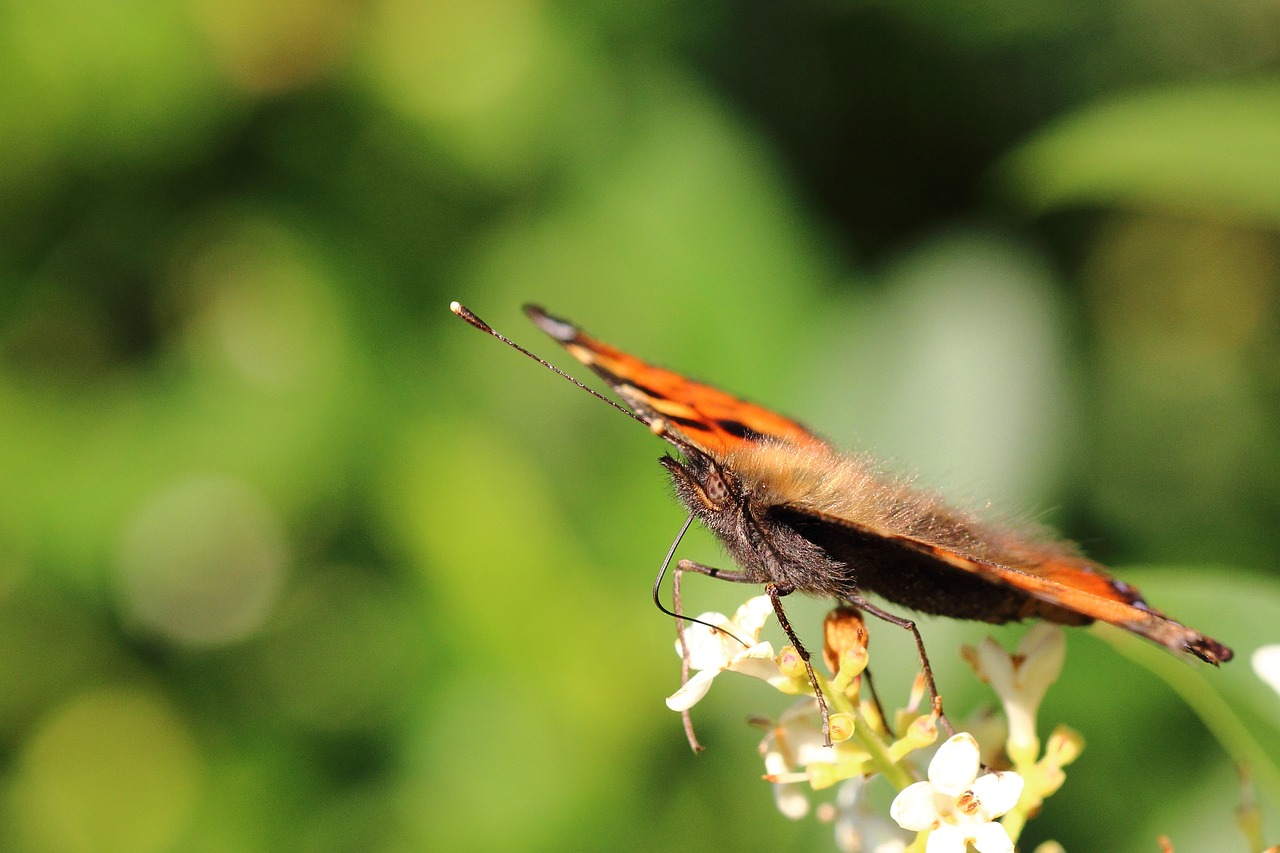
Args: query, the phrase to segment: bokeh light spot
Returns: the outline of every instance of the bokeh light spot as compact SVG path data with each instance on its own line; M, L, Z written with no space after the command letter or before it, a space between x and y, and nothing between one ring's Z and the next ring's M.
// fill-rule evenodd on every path
M189 344L196 358L227 365L247 381L268 391L289 390L315 382L335 369L343 350L342 329L329 293L321 259L306 241L278 222L262 217L233 213L215 217L193 230L193 250L180 261L164 310L193 318L188 330Z
M438 119L451 119L488 111L506 101L528 73L539 44L539 9L534 0L481 0L461 4L448 0L383 0L372 22L375 53L382 81L394 98L410 112Z
M206 476L177 483L155 495L134 517L123 538L117 558L118 592L123 609L141 625L179 643L200 647L222 645L249 636L260 627L281 589L288 561L286 543L275 513L253 489L236 479Z
M192 736L174 710L163 699L141 692L113 689L83 694L45 718L21 750L15 792L21 824L34 848L69 853L144 853L174 849L192 814L200 785L201 761Z
M347 0L288 0L266 4L235 0L195 0L189 5L196 24L208 40L214 59L227 78L249 93L276 93L297 88L324 74L343 58L356 16L355 5Z

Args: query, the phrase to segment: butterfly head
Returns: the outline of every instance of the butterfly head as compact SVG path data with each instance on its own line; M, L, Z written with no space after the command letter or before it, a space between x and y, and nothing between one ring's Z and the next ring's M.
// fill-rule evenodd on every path
M750 519L754 514L748 505L750 496L734 473L707 453L692 448L685 451L683 460L669 455L659 460L670 474L677 498L700 523L717 537L737 563L748 573L759 572L762 565L757 546L760 533Z
M700 517L718 516L741 504L741 489L731 473L721 467L707 454L690 448L686 450L686 460L682 461L670 456L661 457L660 462L670 472L675 489L680 500Z

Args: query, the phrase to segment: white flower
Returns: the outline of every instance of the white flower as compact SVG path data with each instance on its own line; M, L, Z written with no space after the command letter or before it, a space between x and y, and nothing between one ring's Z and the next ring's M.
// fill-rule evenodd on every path
M766 596L757 596L744 603L731 619L722 614L713 612L701 614L697 619L718 627L714 628L695 622L684 629L684 639L688 649L691 669L698 670L678 691L666 699L667 706L676 711L688 710L706 695L714 678L721 672L729 670L760 678L776 686L790 684L792 679L782 674L776 662L776 655L770 643L758 641L766 619L773 612L771 600ZM681 656L682 650L677 640L676 653ZM748 644L745 648L739 639Z
M904 829L918 832L931 829L926 846L926 853L963 853L971 842L980 853L1013 853L1014 845L1004 827L992 821L1015 807L1023 787L1023 779L1015 772L991 773L978 777L980 762L978 744L969 733L959 733L948 739L938 750L928 767L928 781L914 783L899 793L891 805L890 814Z
M872 812L865 795L867 780L860 776L843 781L837 793L836 802L835 836L837 847L844 853L904 853L911 841L910 837L883 816Z
M1254 671L1263 682L1267 684L1280 694L1280 644L1274 644L1258 648L1251 657L1251 664Z
M821 717L817 709L816 699L808 698L795 703L784 712L760 744L760 752L763 758L767 777L773 780L776 804L781 814L792 819L800 819L808 813L810 805L806 790L810 788L807 775L796 770L817 763L833 763L833 751L824 745Z
M828 788L844 780L862 777L867 771L872 756L852 739L838 740L832 747L825 744L823 720L815 698L810 696L793 703L768 730L759 747L765 766L765 779L773 784L778 808L785 816L795 819L805 816L809 809L808 790ZM831 716L833 730L839 727L842 717L852 726L850 715L837 713Z
M1040 744L1036 732L1036 714L1048 688L1060 674L1065 656L1065 640L1063 630L1058 626L1040 622L1023 636L1016 653L1011 655L988 636L976 650L965 648L965 655L979 676L990 684L1002 702L1009 727L1007 747L1010 758L1018 765L1034 762L1038 756Z

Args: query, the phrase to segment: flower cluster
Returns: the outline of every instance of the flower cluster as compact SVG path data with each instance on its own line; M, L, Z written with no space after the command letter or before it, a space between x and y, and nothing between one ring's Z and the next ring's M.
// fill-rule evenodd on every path
M863 690L868 659L866 630L858 611L841 606L825 620L823 656L831 677L814 672L830 715L826 729L801 656L790 646L777 651L760 636L773 608L768 596L759 596L744 603L732 617L706 612L685 629L677 649L695 672L666 702L671 709L685 712L706 695L714 678L727 671L762 679L784 693L802 696L767 727L759 749L781 813L796 820L811 813L810 792L836 788L835 803L819 809L819 816L832 821L841 851L964 853L971 845L980 853L1011 853L1026 820L1065 780L1064 768L1080 753L1082 739L1062 726L1041 746L1036 727L1037 707L1062 668L1065 642L1060 628L1041 625L1029 631L1013 654L989 639L963 654L981 678L991 684L1003 707L1008 736L985 757L987 765L1004 769L983 771L984 753L977 737L969 731L951 735L929 755L943 723L932 706L921 709L925 681L919 677L909 701L889 715L871 690ZM886 801L884 782L897 792L887 809L876 803Z

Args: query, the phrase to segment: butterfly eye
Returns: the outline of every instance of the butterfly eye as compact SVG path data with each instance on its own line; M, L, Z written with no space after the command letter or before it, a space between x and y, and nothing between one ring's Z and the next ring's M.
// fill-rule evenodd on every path
M708 473L701 485L703 496L709 508L715 511L720 511L726 508L731 502L731 493L725 480L719 471L712 469Z

